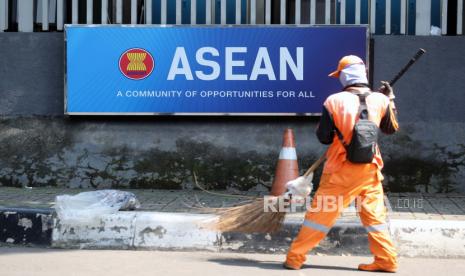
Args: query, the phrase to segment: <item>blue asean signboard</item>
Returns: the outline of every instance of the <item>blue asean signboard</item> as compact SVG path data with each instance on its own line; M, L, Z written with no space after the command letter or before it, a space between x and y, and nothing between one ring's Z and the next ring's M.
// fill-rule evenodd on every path
M66 29L66 78L65 113L72 115L124 115L173 114L292 115L307 115L320 113L322 104L327 96L341 89L339 81L328 77L328 73L334 71L340 58L352 54L367 59L367 30L366 26L340 27L306 26L264 27L238 27L224 26L218 27L104 26L100 27L90 26L68 25Z

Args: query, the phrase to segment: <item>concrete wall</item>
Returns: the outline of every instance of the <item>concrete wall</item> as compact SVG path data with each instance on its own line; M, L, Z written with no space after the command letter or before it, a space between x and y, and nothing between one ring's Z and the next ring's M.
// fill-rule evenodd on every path
M63 35L59 33L0 33L0 144L0 185L18 186L118 187L179 189L193 187L192 174L196 172L202 185L212 189L266 190L270 185L281 142L283 130L288 127L294 128L302 171L324 151L324 147L319 144L313 134L318 118L306 117L287 118L273 117L262 118L214 117L63 117ZM465 70L465 37L413 37L381 36L374 38L374 80L390 79L420 46L428 50L428 54L414 66L396 86L398 106L402 128L400 133L382 139L382 149L385 159L386 189L390 191L465 192L465 183L461 180L465 172L465 122L463 109L465 84L460 77Z
M374 38L374 82L378 84L381 79L390 79L409 59L420 47L428 50L425 55L396 85L396 104L399 110L399 118L401 125L401 131L396 135L383 139L383 151L385 158L386 166L384 171L387 176L387 181L391 190L410 191L442 192L465 191L465 98L464 94L465 84L463 76L465 71L465 37L450 37L380 36Z

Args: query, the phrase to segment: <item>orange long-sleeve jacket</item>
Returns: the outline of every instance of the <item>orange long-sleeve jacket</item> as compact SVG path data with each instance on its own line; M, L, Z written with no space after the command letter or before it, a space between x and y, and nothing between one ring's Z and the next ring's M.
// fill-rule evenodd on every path
M336 126L342 134L346 142L350 141L352 137L353 128L359 117L359 97L355 94L370 92L369 87L350 87L345 91L333 94L326 99L323 106L322 116L316 132L318 138L321 143L330 145L326 155L327 159L323 173L332 173L338 171L344 162L346 162L346 151L344 146L340 140L336 137ZM372 92L366 99L367 106L370 120L376 123L383 133L387 134L391 134L397 131L399 127L397 122L396 113L392 106L388 97L378 92ZM377 147L375 156L372 162L376 164L380 170L383 166L383 162L379 148Z

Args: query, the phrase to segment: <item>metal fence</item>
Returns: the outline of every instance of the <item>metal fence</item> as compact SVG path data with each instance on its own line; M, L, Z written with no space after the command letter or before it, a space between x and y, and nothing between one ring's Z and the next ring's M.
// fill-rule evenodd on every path
M168 24L279 24L369 24L371 33L381 34L440 35L463 35L463 0L0 0L0 32L9 31L29 32L38 31L62 31L65 24Z

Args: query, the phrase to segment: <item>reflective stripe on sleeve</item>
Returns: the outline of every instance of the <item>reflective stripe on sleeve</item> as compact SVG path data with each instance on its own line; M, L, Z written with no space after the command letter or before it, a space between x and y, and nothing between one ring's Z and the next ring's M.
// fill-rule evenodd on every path
M388 230L387 224L379 224L377 225L365 226L365 228L367 231L368 232L378 232Z
M321 224L316 223L308 220L304 220L303 225L304 226L311 228L312 228L319 231L324 233L328 233L330 229L328 227Z

